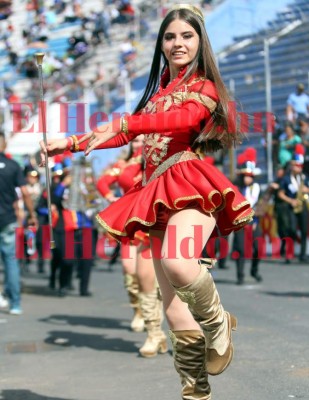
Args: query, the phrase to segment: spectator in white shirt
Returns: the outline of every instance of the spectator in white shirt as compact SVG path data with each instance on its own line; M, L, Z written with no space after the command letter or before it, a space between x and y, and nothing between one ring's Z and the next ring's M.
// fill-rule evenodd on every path
M308 116L309 108L309 96L305 92L305 88L303 84L299 83L296 87L296 91L292 93L288 96L287 103L286 111L287 119L292 122L295 123L297 119Z

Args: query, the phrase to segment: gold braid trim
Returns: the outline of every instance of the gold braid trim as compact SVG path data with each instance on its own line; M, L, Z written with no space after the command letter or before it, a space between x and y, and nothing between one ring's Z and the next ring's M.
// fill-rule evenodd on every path
M192 99L198 102L207 107L210 111L212 113L214 112L217 106L217 103L209 97L199 93L195 92L189 92L187 96L186 100L188 100Z
M222 205L216 208L214 207L209 210L205 208L204 198L200 195L195 195L191 196L183 197L175 199L174 204L173 204L176 210L182 210L177 205L177 203L184 200L202 199L202 209L204 213L211 213L218 210L222 209ZM97 214L96 218L99 224L114 237L117 241L121 240L116 236L125 237L129 235L124 231L115 230L111 227ZM242 227L252 220L254 213L253 209L249 214L242 218L241 216L232 221L232 225L240 229ZM146 227L150 228L155 225L156 221L149 222L138 217L133 217L126 221L125 228L132 222L137 222ZM168 210L174 210L162 199L158 199L153 203L152 209L155 216L155 206L158 204L163 204ZM250 205L248 201L244 201L235 207L231 207L233 211L237 211L241 206ZM226 193L230 192L230 191L234 192L233 188L228 188L222 193L223 199L223 204L225 204L225 199ZM214 189L208 196L208 200L212 203L211 199L215 193L221 193ZM226 228L232 231L235 228L231 227L232 228Z
M109 169L102 175L105 176L119 176L120 174L121 169L116 167L114 167Z
M182 152L176 153L170 157L157 167L148 180L147 182L145 174L144 172L143 175L142 186L144 186L160 176L161 175L168 169L175 164L185 161L186 161L199 158L195 153L188 151L184 151Z
M164 111L168 111L170 107L174 104L180 104L186 101L190 100L194 100L200 103L208 108L211 113L213 113L217 107L217 103L212 99L210 97L197 92L187 92L179 91L177 92L173 92L170 94L161 97L153 103L148 101L147 106L147 112L152 113L156 111L156 104L159 103L164 102Z
M138 155L138 156L130 158L131 159L127 162L127 166L135 164L141 164L142 162L142 155Z
M128 121L124 118L126 117L121 117L120 120L120 132L122 132L127 135L128 135L129 131L128 130Z

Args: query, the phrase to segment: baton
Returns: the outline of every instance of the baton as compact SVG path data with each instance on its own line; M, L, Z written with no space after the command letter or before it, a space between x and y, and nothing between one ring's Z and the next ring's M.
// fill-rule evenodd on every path
M42 66L43 58L45 54L43 53L35 53L36 62L38 66L39 85L40 99L41 105L40 109L41 113L42 128L43 134L43 140L46 148L47 144L46 121L43 85L43 79ZM53 236L52 222L51 201L50 178L49 168L48 163L48 155L46 151L45 156L45 164L46 184L47 194L48 216L50 236L50 249L55 249L55 242Z

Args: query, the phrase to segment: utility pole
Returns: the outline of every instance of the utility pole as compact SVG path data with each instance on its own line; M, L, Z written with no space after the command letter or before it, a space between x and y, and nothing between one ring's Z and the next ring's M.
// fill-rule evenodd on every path
M272 151L272 147L273 133L271 127L272 123L271 125L268 121L268 117L272 112L272 95L271 76L270 55L269 51L270 43L270 39L266 38L264 40L264 56L265 78L265 84L266 106L267 115L266 120L266 126L267 130L266 134L267 148L267 175L269 183L273 181L273 168Z

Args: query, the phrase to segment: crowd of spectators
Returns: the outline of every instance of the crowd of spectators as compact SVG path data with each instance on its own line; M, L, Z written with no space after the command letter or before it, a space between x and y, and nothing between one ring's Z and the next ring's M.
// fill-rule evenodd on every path
M1 0L0 3L0 20L6 20L11 15L12 11L12 0Z
M294 91L287 96L286 109L286 113L283 120L281 122L277 119L274 132L273 147L273 161L275 169L288 168L289 164L293 157L295 150L296 144L303 144L305 151L305 155L304 172L309 174L309 96L305 91L305 87L303 83L298 83Z
M14 26L14 16L0 24L0 37L3 41L8 58L11 79L4 83L4 97L7 101L12 90L12 83L20 78L28 80L30 84L30 89L27 95L27 100L35 103L38 99L38 69L33 54L37 51L43 51L45 54L43 66L44 86L44 92L56 93L55 100L71 101L76 100L77 93L82 93L85 86L94 85L93 92L97 103L108 105L111 110L112 103L107 101L102 102L102 98L118 98L123 95L124 77L135 77L134 62L139 44L139 40L150 33L148 19L152 16L148 8L141 3L141 8L138 12L139 29L136 23L136 6L133 6L129 0L120 0L112 1L102 2L102 10L90 10L84 13L80 0L56 0L47 2L43 0L28 0L26 6L27 24L20 27ZM118 68L105 66L104 78L99 75L89 81L85 81L79 78L79 68L95 53L98 46L109 47L113 46L113 51L118 50ZM50 48L49 43L53 36L53 31L61 26L72 27L71 33L67 38L67 47L58 54L56 47ZM122 31L127 32L127 36L122 42L114 38L110 28L118 25L124 26ZM58 96L57 90L66 87L68 89L65 95ZM119 89L119 93L110 96L105 92ZM79 86L78 91L75 86Z

